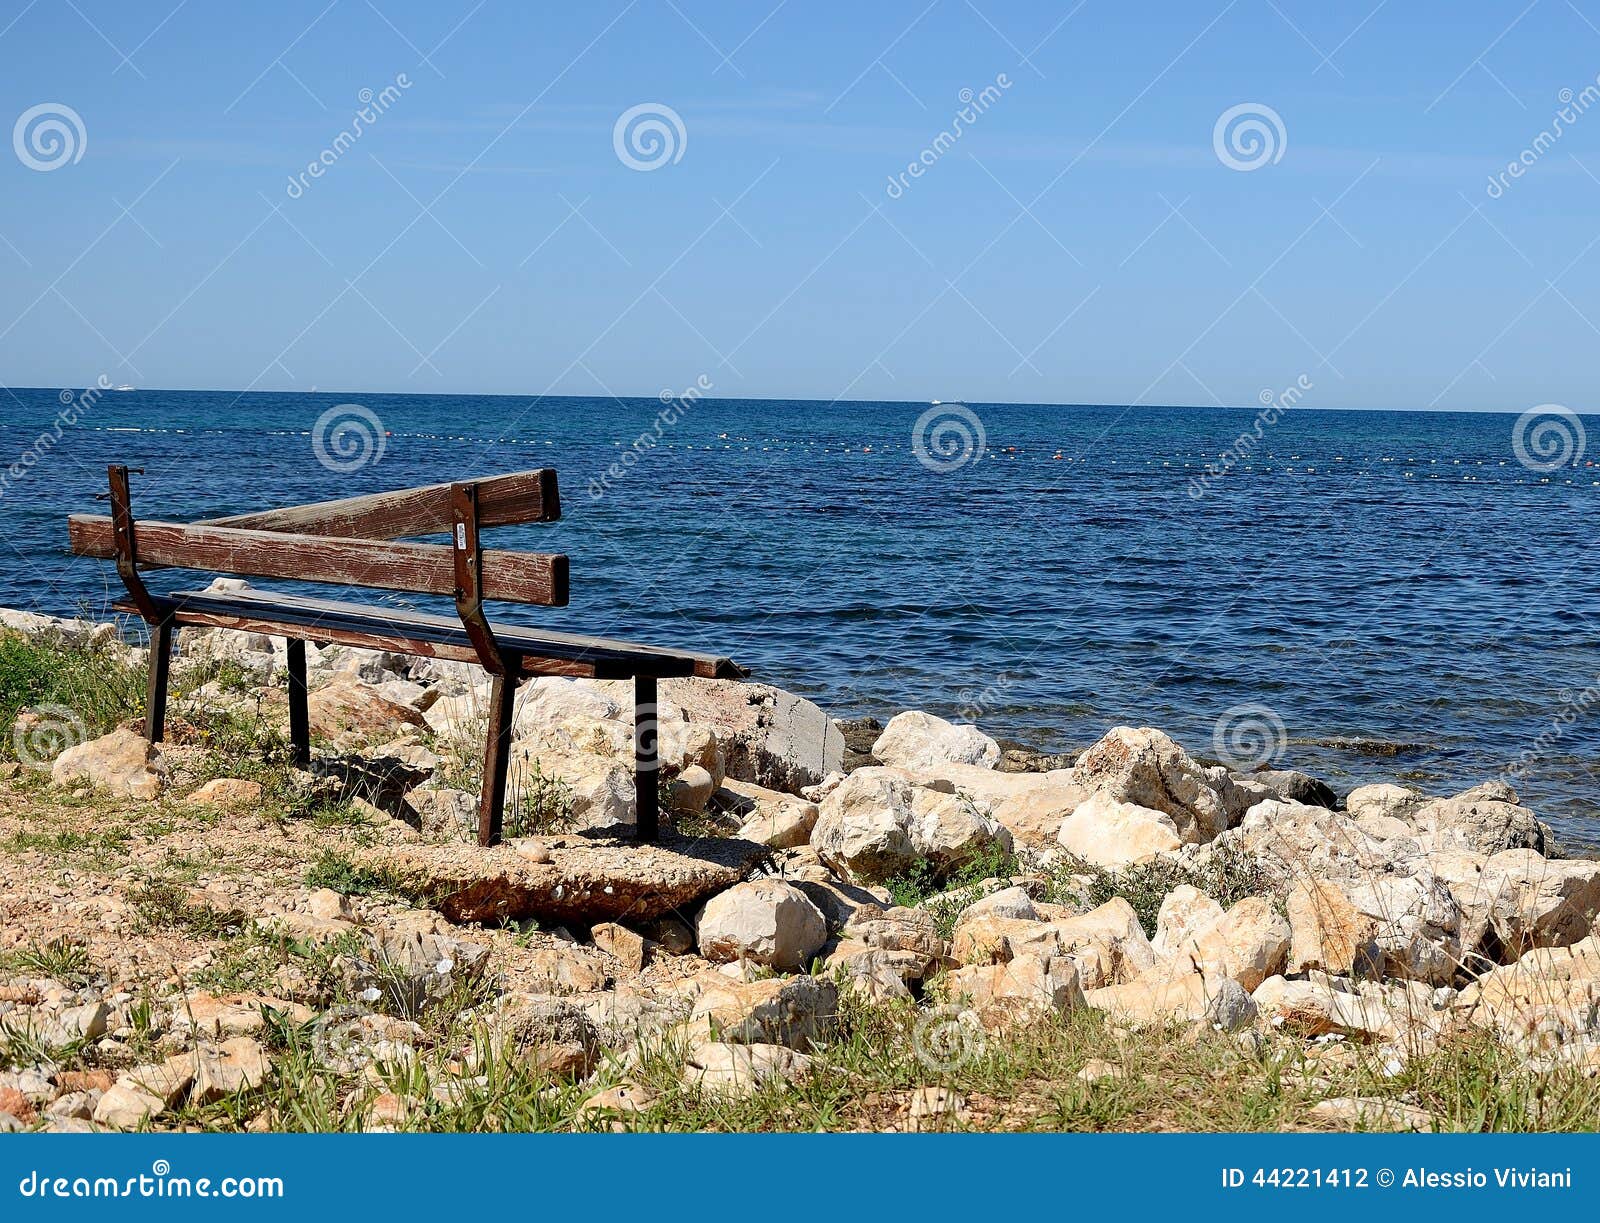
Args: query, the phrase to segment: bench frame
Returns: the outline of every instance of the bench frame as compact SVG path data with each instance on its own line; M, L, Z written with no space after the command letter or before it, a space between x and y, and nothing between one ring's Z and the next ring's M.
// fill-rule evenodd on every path
M286 637L290 740L294 763L303 769L311 764L306 640L474 662L492 677L477 828L480 846L500 842L512 744L515 694L521 679L539 674L633 679L636 834L641 843L656 840L659 829L657 717L657 679L664 677L742 678L749 673L727 659L562 634L496 629L485 616L484 601L498 596L562 607L567 601L567 557L492 551L489 583L479 533L484 526L556 521L561 515L554 471L546 469L185 524L136 522L128 488L130 467L112 464L108 470L110 517L72 515L68 524L74 553L113 559L129 598L116 609L140 615L150 628L145 735L153 744L163 739L173 636L179 626L220 627ZM138 570L170 566L452 595L467 645L457 644L441 618L359 605L298 599L298 613L286 597L277 609L265 591L256 611L245 597L217 596L224 609L206 608L203 596L153 595ZM448 569L439 546L383 542L448 529Z

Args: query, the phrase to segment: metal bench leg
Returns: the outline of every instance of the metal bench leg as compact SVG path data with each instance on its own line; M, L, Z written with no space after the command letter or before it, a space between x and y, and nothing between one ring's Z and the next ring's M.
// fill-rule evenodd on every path
M503 672L493 675L487 730L482 788L480 799L478 841L481 846L493 846L501 841L505 793L513 735L514 703L517 684L517 668L508 666Z
M148 668L145 725L147 740L152 744L162 742L164 735L165 713L170 665L170 657L174 628L172 621L163 619L151 623Z
M291 753L293 765L302 769L309 768L311 761L309 723L306 651L304 640L290 637L287 641L288 686Z
M636 813L636 833L638 841L646 843L657 841L658 836L659 791L657 682L654 676L636 676L634 682L634 726Z

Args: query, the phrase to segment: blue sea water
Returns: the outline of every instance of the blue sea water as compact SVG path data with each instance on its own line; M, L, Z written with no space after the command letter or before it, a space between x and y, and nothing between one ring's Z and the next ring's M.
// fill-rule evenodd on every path
M1338 788L1394 778L1443 793L1518 769L1513 784L1571 842L1600 843L1600 465L1600 421L1588 458L1547 474L1524 467L1512 448L1515 415L1286 410L1246 457L1194 495L1196 478L1257 421L1257 410L971 404L983 449L959 464L917 449L913 430L929 404L363 395L137 391L105 394L41 454L35 443L62 411L58 390L13 390L0 397L0 458L36 457L0 494L0 605L57 613L103 608L120 590L111 564L65 554L65 515L95 509L110 461L145 467L132 493L138 516L181 520L539 466L559 470L565 515L558 524L495 531L494 544L569 553L573 593L567 609L504 608L504 619L724 653L842 717L920 707L1051 749L1085 745L1118 722L1161 726L1196 754L1219 755L1218 719L1283 725L1282 764L1323 774ZM382 423L364 451L356 432L333 436L321 462L312 437L319 417L355 402ZM1386 740L1397 754L1377 757L1351 740Z

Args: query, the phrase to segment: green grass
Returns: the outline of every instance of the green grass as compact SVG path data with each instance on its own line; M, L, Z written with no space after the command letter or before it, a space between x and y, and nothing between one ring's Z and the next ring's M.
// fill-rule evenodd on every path
M971 1115L949 1128L1083 1132L1160 1130L1269 1131L1308 1127L1313 1104L1335 1096L1375 1096L1426 1109L1443 1130L1593 1130L1600 1119L1600 1084L1573 1070L1530 1072L1517 1054L1486 1035L1463 1036L1387 1078L1364 1048L1352 1046L1348 1066L1329 1069L1295 1040L1271 1036L1255 1047L1215 1032L1123 1034L1088 1010L975 1042L966 1061L935 1071L917 1058L915 1032L926 1016L908 1004L871 1005L845 999L836 1035L812 1053L811 1071L801 1079L772 1081L746 1097L723 1095L683 1085L686 1044L679 1035L648 1040L630 1070L610 1060L588 1085L553 1079L510 1041L496 1041L460 1014L425 1029L414 1063L345 1071L330 1065L316 1025L273 1024L270 1035L276 1069L258 1092L172 1118L202 1129L235 1130L263 1109L273 1129L318 1132L358 1129L372 1099L387 1091L408 1102L401 1129L444 1132L513 1132L608 1128L613 1119L636 1131L747 1131L880 1130L904 1125L909 1094L925 1084L949 1087L963 1096ZM580 1108L596 1090L625 1080L641 1084L657 1098L643 1114L585 1119ZM1077 1072L1092 1058L1120 1066L1122 1076L1084 1083Z
M974 898L962 891L990 878L1007 879L1017 871L1018 863L1014 854L997 845L991 845L978 855L953 871L939 871L928 859L921 859L908 871L887 881L885 885L895 905L909 907L923 907L932 913L942 938L951 938L957 916Z
M239 914L221 912L192 899L187 890L175 882L162 880L150 882L130 892L128 897L141 924L148 929L175 929L200 938L224 937L238 931L244 923Z
M546 776L535 757L517 772L514 782L518 797L507 814L504 835L511 837L549 834L564 830L572 825L574 798L570 785L558 777Z
M368 895L388 890L388 879L379 872L355 865L346 857L333 850L325 850L304 876L304 884L311 889L327 888L344 895Z
M82 943L63 937L41 942L34 942L0 957L0 971L52 979L70 986L79 986L89 983L94 974L87 950Z
M90 869L102 870L114 865L120 860L130 836L126 828L101 831L85 831L66 829L51 832L30 830L17 832L0 844L0 849L10 853L33 852L86 866Z
M108 645L70 647L53 633L25 634L0 630L0 721L10 725L23 708L55 704L71 711L91 737L108 732L121 722L143 716L145 679L143 668L132 663L117 647ZM18 753L14 735L6 735L0 742L0 758L15 759Z

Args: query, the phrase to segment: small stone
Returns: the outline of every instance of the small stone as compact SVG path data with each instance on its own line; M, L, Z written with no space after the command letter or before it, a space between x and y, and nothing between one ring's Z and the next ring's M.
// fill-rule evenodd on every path
M1126 1077L1125 1068L1101 1058L1091 1058L1080 1069L1075 1077L1082 1082L1091 1083L1107 1079L1121 1079Z
M960 1093L944 1086L923 1086L913 1092L908 1109L908 1128L915 1132L926 1132L943 1130L966 1124L971 1120L966 1098Z
M208 1048L199 1052L197 1069L191 1095L192 1102L203 1104L261 1086L270 1068L270 1061L263 1047L249 1036L237 1036L212 1049Z
M683 769L677 778L669 786L670 805L673 811L692 814L703 812L717 786L710 771L699 765L692 765Z
M516 838L508 842L518 855L529 861L538 864L547 864L553 861L553 854L548 844L539 838L527 837Z
M646 959L646 947L644 938L637 933L617 923L602 923L591 928L591 936L596 947L614 956L634 975L643 971Z
M630 1081L624 1081L599 1092L584 1102L577 1111L577 1118L581 1120L591 1120L617 1115L633 1116L644 1113L655 1103L655 1096L648 1088Z
M216 778L206 783L189 796L189 801L194 804L226 808L252 806L260 802L263 791L262 785L255 781L233 778Z
M347 897L329 888L322 888L311 892L307 902L307 911L312 917L326 920L353 921L353 914Z
M797 888L780 880L762 879L738 884L711 899L696 918L696 933L701 955L715 962L749 959L772 967L790 970L802 969L827 940L827 924L820 910Z

